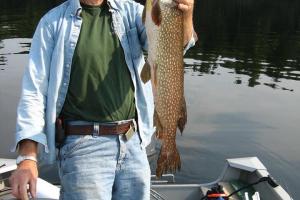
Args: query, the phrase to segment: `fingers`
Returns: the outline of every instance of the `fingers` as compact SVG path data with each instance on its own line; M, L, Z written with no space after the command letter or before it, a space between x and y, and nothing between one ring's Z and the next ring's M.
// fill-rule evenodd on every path
M190 9L188 5L182 4L178 4L178 9L182 10L184 12L188 11Z
M31 179L30 184L29 182L30 193L33 199L34 198L35 200L36 196L36 189L37 179Z
M182 10L184 12L189 12L191 11L192 13L194 2L194 0L174 0L174 2L176 2L178 6L178 9Z
M13 177L9 177L11 178L9 179L12 191L11 190L12 195L16 197L16 198L20 198L19 195L19 185L16 183L14 183L14 178Z
M20 184L19 187L19 198L23 200L28 200L29 199L28 196L27 188L27 184Z
M194 4L194 0L173 0L177 3L180 4L193 5Z
M11 190L12 195L19 199L24 200L30 199L28 197L27 187L27 184L25 182L23 183L18 184L13 181L15 180L11 180L11 184L12 192Z

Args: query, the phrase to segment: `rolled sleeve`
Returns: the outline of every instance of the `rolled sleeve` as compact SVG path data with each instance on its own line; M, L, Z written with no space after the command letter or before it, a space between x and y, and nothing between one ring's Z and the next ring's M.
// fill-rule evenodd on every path
M142 21L142 15L144 8L144 6L138 3L136 5L136 26L138 31L140 42L141 45L143 50L147 50L148 46L147 42L147 38L145 26Z
M198 38L197 34L194 30L190 40L189 41L186 45L184 49L184 54L186 54L186 53L191 47L195 46L196 43L198 39Z
M11 150L12 152L16 152L18 148L19 142L25 139L28 139L37 142L40 147L41 144L44 148L46 153L47 151L48 153L47 139L45 133L31 134L26 133L18 132L16 134L16 141L14 145Z
M29 57L29 62L24 72L22 86L22 92L17 111L16 133L15 138L15 144L11 150L16 151L20 140L29 139L37 142L45 147L45 151L48 152L47 141L47 137L45 133L45 114L46 102L48 87L49 72L54 42L53 39L53 33L49 24L43 17L37 27L33 37Z

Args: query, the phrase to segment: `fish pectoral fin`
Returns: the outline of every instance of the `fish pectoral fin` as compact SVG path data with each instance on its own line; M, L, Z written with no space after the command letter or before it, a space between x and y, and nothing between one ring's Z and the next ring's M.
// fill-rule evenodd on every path
M186 124L187 120L187 111L185 98L183 97L181 110L179 119L177 124L179 129L181 133L182 134Z
M147 61L144 65L141 72L141 79L143 82L144 83L148 82L151 78L151 68L149 62Z
M160 4L160 0L153 0L152 5L151 16L153 21L155 25L160 26L162 19L161 9Z
M161 139L163 135L163 128L159 118L159 116L156 110L155 108L153 118L154 125L156 128L156 138Z

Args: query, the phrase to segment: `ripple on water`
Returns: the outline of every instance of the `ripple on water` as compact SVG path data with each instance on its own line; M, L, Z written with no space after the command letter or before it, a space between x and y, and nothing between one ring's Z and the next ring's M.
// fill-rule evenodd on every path
M7 63L8 59L7 57L11 55L18 54L28 54L29 52L30 47L31 43L31 39L25 38L13 38L11 39L5 39L0 41L0 70L3 71L8 67Z
M4 70L4 66L6 66L7 58L5 56L1 55L0 58L0 70Z
M28 53L30 48L31 40L30 38L13 38L11 39L5 39L1 41L2 47L1 49L0 47L0 55L4 55L17 54L24 52L26 52Z

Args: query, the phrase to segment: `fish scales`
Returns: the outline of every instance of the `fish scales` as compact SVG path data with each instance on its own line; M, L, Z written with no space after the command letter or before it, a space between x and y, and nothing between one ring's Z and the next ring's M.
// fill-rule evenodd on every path
M154 97L155 101L154 122L156 127L156 135L161 141L161 148L159 157L157 163L156 175L159 177L164 173L168 171L174 172L181 167L180 157L176 145L176 136L177 126L182 131L186 122L186 110L184 96L184 79L183 56L183 18L182 13L176 6L173 1L167 0L147 0L146 5L145 23L149 46L147 64L151 69L150 71ZM148 81L143 79L146 76L143 68L142 75L141 74L143 81Z

